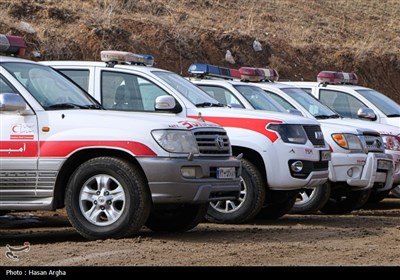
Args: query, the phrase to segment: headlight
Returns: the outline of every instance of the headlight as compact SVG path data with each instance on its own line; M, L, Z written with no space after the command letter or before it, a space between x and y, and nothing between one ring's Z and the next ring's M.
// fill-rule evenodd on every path
M283 141L287 143L301 144L305 144L307 141L307 136L304 130L303 126L299 125L287 124L269 124L267 128L271 130L276 131L280 136Z
M169 152L174 153L199 153L196 141L194 135L190 131L176 130L155 130L151 132L153 137L162 148Z
M400 151L400 136L386 135L381 135L384 143L385 149L397 151Z
M363 146L360 140L357 135L345 133L337 133L331 135L333 140L334 140L337 145L344 149L350 150L352 152L364 152Z

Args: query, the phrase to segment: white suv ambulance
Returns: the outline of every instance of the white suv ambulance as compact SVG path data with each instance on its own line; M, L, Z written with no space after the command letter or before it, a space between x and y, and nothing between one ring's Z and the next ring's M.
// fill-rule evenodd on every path
M242 154L242 190L238 199L230 199L211 202L206 216L208 220L217 222L238 223L246 222L258 214L265 218L278 218L290 210L300 189L307 187L317 187L327 181L330 152L317 121L283 113L256 112L247 110L234 110L226 108L187 80L172 72L148 66L154 62L154 57L147 55L139 55L126 52L104 51L101 53L103 62L55 61L42 62L55 68L79 84L104 105L106 109L147 112L168 112L173 115L208 120L222 125L227 131L231 142L234 156Z
M138 232L144 224L154 231L187 231L203 220L210 200L235 199L239 196L241 161L233 158L229 139L225 130L218 125L200 120L180 118L166 114L146 114L142 112L130 113L104 110L96 100L50 67L17 57L0 56L0 211L25 210L54 210L65 206L70 222L81 235L89 239L117 238L129 236ZM10 55L23 54L26 45L21 37L0 35L0 52Z
M394 179L392 193L400 197L400 105L381 93L369 88L357 86L358 80L357 76L353 73L349 73L329 71L322 71L318 74L316 82L284 82L296 86L311 94L340 115L344 117L347 123L353 123L357 125L377 130L382 136L385 143L386 153L392 154L395 164Z
M202 65L194 64L189 67L190 74L194 71L197 77L202 75L203 79L189 78L192 82L223 104L255 110L280 111L290 111L296 109L298 113L310 118L315 119L313 115L298 103L297 99L303 100L312 106L321 124L322 131L332 151L332 159L329 164L329 184L321 188L302 191L300 199L296 202L291 212L300 213L310 213L319 210L326 213L342 214L350 212L364 203L368 197L373 186L380 189L389 191L391 187L393 178L393 169L392 158L384 153L383 140L377 131L349 126L340 120L335 123L328 122L329 115L334 117L335 113L302 90L292 86L268 82L262 82L266 79L278 78L276 70L255 68L243 67L233 72L234 76L231 75L231 68L221 72L218 66L208 66L209 72L201 72ZM274 76L265 77L265 73L274 74ZM251 83L238 81L238 80L255 81ZM217 73L225 72L224 77ZM214 77L223 77L226 79L219 79ZM274 99L278 99L278 105Z

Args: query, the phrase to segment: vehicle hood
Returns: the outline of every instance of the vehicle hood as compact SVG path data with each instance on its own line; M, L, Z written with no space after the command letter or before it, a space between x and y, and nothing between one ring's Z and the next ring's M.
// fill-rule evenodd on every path
M213 117L239 118L250 118L259 119L274 120L281 123L294 124L319 125L321 124L317 120L304 117L287 113L273 112L257 110L252 110L235 108L231 108L223 107L225 108L213 107L207 108L200 108L196 109L204 116Z

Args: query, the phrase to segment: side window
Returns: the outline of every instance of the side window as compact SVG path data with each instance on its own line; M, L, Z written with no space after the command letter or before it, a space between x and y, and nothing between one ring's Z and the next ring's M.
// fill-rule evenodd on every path
M207 94L215 99L222 104L227 105L229 105L235 108L244 108L240 101L229 91L222 87L217 86L201 85L196 85L200 88L207 93Z
M155 99L159 96L164 95L168 95L165 91L150 81L139 76L131 74L111 71L102 71L101 78L101 102L106 109L129 111L147 111L151 112L155 111Z
M295 107L293 106L283 98L280 96L274 93L267 91L265 92L269 95L276 101L286 109L286 110L291 109L295 109Z
M155 100L158 96L167 95L169 94L156 85L151 82L147 80L142 78L138 78L139 85L141 96L142 96L143 108L144 111L154 111Z
M351 95L343 92L338 91L321 89L320 92L320 98L321 102L325 104L332 109L344 117L353 118L358 118L357 113L358 109L362 107L366 107L367 106Z
M308 93L308 94L312 96L312 89L310 88L300 88L303 90Z
M86 91L88 91L89 83L89 70L84 70L70 69L72 70L66 69L61 69L57 71L59 71L65 75L77 84L83 89Z
M2 76L0 76L0 93L16 93L14 89L6 83L6 82Z

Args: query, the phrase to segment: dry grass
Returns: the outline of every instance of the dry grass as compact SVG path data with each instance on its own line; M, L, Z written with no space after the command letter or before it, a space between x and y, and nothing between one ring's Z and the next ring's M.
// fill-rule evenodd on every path
M269 65L277 68L283 78L294 79L313 79L320 70L325 69L348 71L357 70L361 75L361 83L383 90L389 90L388 94L400 103L400 1L396 0L335 0L202 0L72 0L68 1L52 0L0 0L0 32L21 35L27 39L30 51L36 50L42 54L41 59L98 59L99 53L102 49L116 49L152 53L158 61L158 66L181 73L185 71L191 62L205 62L224 64L224 54L228 48L232 51L238 66L246 65L263 66ZM393 82L385 81L370 74L371 64L385 64L378 69L387 72L386 77L394 77L399 81L393 86ZM20 21L28 22L36 32L31 34L19 29L17 25ZM253 51L251 45L256 38L263 44L263 51L257 54ZM389 89L385 84L391 84Z

